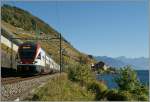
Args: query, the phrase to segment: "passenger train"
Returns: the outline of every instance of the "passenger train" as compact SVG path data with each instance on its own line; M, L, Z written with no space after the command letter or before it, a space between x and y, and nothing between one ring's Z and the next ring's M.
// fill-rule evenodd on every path
M17 72L22 73L27 73L25 72L32 74L45 74L52 73L60 71L60 66L45 52L41 47L39 43L27 42L24 43L20 45L19 46L18 50L17 65Z

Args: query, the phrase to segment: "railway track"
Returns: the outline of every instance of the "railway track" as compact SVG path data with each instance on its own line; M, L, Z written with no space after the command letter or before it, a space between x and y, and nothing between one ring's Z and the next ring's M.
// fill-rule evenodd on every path
M21 77L18 76L14 77L16 76L13 77L9 77L1 78L1 83L2 85L11 84L23 81L28 80L30 80L36 78L42 77L43 76L47 76L45 75L39 75L37 76L28 76L30 77L26 76L19 76Z

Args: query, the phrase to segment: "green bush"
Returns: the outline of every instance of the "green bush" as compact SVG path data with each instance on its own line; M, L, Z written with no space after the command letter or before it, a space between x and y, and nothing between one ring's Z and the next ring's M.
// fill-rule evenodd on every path
M132 93L131 93L128 91L122 91L118 93L122 99L120 99L126 101L133 100Z
M149 99L148 95L142 94L144 95L140 95L138 98L138 100L143 101L148 101Z
M137 86L133 91L130 92L134 95L134 99L137 100L143 101L147 101L149 97L148 98L149 94L149 90L148 87L143 85L141 85Z
M133 100L132 94L128 91L119 91L115 89L111 90L107 93L107 99L110 101L128 101Z
M134 90L134 88L138 85L136 84L140 84L139 83L136 72L129 66L123 68L121 68L119 72L119 74L115 79L115 81L119 87L120 90Z
M72 81L78 81L77 76L77 71L75 65L71 64L73 65L69 65L68 68L68 78Z
M118 101L116 100L120 101L120 97L118 97L118 90L112 89L114 90L109 90L107 94L107 100L112 101Z
M121 69L120 68L119 75L115 78L115 82L118 84L119 90L118 88L119 92L116 94L120 96L117 97L121 97L118 99L123 100L130 100L143 101L148 100L148 96L149 94L148 89L149 88L144 85L138 80L136 72L129 66L125 67ZM109 99L109 95L111 95L110 93L108 96ZM114 96L113 98L115 98Z
M68 78L72 81L76 81L80 83L81 83L82 87L84 85L88 90L93 92L94 94L95 92L95 100L103 100L105 98L107 91L108 88L107 87L105 84L94 79L96 78L94 77L91 70L89 66L83 64L73 63L74 64L70 64L67 69L68 69L67 74L68 72Z
M90 81L94 80L94 76L92 74L91 70L89 66L85 65L81 64L83 65L77 63L75 64L70 64L68 68L68 78L73 81L77 81L81 83L83 85L84 84L85 86L85 84L90 82Z
M106 85L104 83L96 81L96 80L93 81L88 84L88 90L90 90L96 94L96 95L95 99L98 100L104 99L108 89Z

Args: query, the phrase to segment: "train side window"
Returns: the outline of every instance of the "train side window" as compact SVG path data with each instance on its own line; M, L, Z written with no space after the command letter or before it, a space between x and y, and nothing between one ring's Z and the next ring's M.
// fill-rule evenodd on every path
M40 52L37 58L37 59L41 59L41 54Z

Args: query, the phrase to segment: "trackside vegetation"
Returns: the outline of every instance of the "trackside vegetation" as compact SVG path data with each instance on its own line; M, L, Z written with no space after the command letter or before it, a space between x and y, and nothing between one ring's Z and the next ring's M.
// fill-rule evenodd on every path
M95 77L91 71L90 67L86 65L77 63L73 63L75 64L70 64L69 66L65 68L65 73L68 73L65 75L61 74L60 76L54 79L49 81L46 85L41 88L36 92L31 100L38 100L42 101L49 100L54 100L61 101L59 100L68 101L74 100L79 101L88 101L101 100L105 100L105 96L107 92L108 89L106 85L105 84L100 82L95 79Z
M50 80L49 81L46 85L38 90L37 91L34 95L30 100L35 101L59 101L57 100L62 101L81 101L79 100L86 101L91 100L91 102L94 98L95 94L90 92L91 91L86 90L86 88L82 87L77 83L73 82L69 80L68 79L67 75L63 73L62 75L61 73L61 75L54 78Z
M148 101L148 94L149 96L148 90L148 86L141 84L137 77L136 73L130 66L124 67L119 70L119 75L114 79L118 86L118 88L114 89L109 89L107 86L107 85L100 81L96 80L94 75L91 70L89 66L83 64L75 63L73 64L68 65L70 66L65 67L65 74L60 74L60 76L55 78L51 80L44 86L38 90L30 100L37 100L44 101L49 100L49 101L53 100L62 101L70 101L74 100L79 101Z

